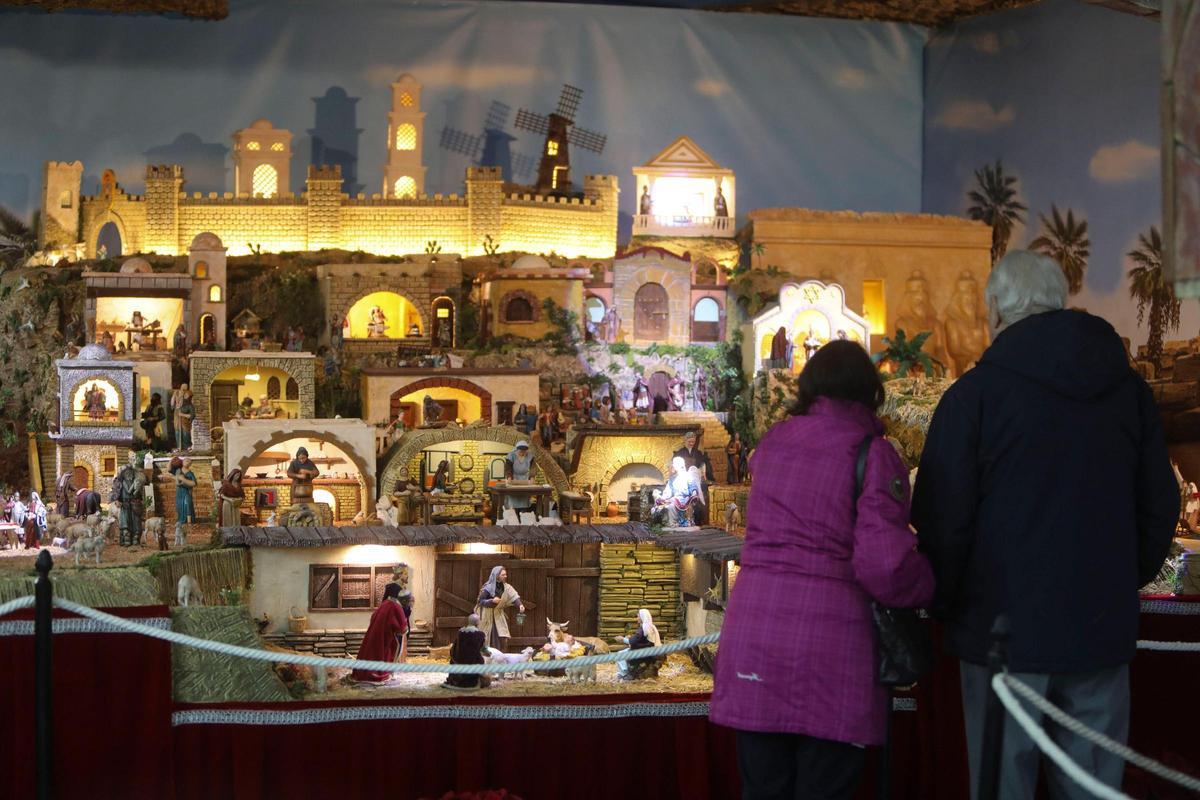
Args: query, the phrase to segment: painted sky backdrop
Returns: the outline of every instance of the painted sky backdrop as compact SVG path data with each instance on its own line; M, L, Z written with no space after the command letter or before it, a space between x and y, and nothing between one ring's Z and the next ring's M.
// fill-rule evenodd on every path
M1038 214L1050 215L1052 203L1088 218L1092 252L1082 291L1070 302L1106 318L1136 345L1146 342L1147 331L1137 325L1135 304L1129 300L1126 253L1137 245L1137 234L1161 223L1160 121L1159 117L1160 23L1071 0L1050 0L1042 4L970 20L932 35L926 49L925 138L922 206L933 213L965 214L969 204L965 193L976 184L972 171L1000 158L1006 170L1019 178L1020 199L1030 208L1024 223L1015 230L1009 247L1026 247L1041 231ZM1166 338L1190 338L1200 329L1200 301L1184 301L1180 330Z
M38 205L43 160L83 160L86 192L94 191L103 168L113 167L126 190L141 192L145 162L183 161L190 191L232 191L230 152L230 134L262 116L293 133L292 191L301 191L320 99L336 86L351 99L352 119L338 119L343 135L357 130L357 182L367 194L381 191L391 81L406 71L424 83L426 191L461 192L468 159L438 147L443 125L479 134L492 101L544 113L552 110L564 82L584 89L577 124L609 136L603 155L572 150L575 174L605 173L620 176L623 214L634 213L633 169L685 133L737 176L737 209L790 205L867 210L920 210L923 30L912 26L649 8L504 2L358 2L238 0L224 22L208 23L160 18L0 11L0 74L4 74L5 114L0 115L0 203L27 213ZM513 152L537 155L542 139L514 130Z

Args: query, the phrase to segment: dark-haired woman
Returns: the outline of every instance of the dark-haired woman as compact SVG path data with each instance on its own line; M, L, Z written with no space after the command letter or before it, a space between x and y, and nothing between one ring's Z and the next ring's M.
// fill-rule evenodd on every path
M371 616L369 626L358 651L357 659L390 662L403 661L406 653L405 634L408 630L407 615L399 600L401 588L398 583L390 583L385 587L383 600ZM376 671L357 669L352 674L355 680L376 683L386 681L393 673L385 671Z
M865 746L884 743L888 710L885 691L877 682L871 600L898 607L918 607L930 602L934 586L931 568L908 527L909 499L908 472L892 446L881 438L883 427L876 415L885 393L870 356L857 343L838 339L817 350L799 377L799 396L790 418L774 426L759 443L751 459L752 484L741 568L724 622L710 715L711 721L736 729L744 800L771 798L848 798L854 794L865 760ZM856 463L862 442L870 439L862 491L856 498Z

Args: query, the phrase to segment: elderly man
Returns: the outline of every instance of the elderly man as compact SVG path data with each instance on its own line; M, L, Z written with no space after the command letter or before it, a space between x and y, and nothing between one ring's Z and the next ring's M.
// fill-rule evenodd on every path
M1126 740L1129 718L1128 663L1135 654L1139 612L1138 589L1155 577L1167 554L1179 510L1179 496L1153 397L1146 383L1131 370L1120 337L1104 319L1064 308L1068 284L1055 261L1032 252L1009 252L993 269L985 293L993 342L976 364L946 391L935 413L920 464L912 506L912 520L938 579L933 611L945 622L948 651L960 658L973 796L980 766L984 708L990 687L986 663L990 630L998 615L1007 615L1011 625L1009 671L1083 723L1119 741ZM1035 745L1010 718L1006 721L1001 771L1001 798L1030 798L1034 795L1039 759ZM1108 785L1120 787L1124 761L1055 726L1049 732L1073 759ZM1090 797L1055 768L1048 771L1052 797Z
M701 483L702 502L695 507L694 525L703 526L708 523L707 497L709 484L715 481L713 469L708 455L698 447L699 436L695 431L689 431L684 435L683 446L673 453L673 458L682 458L687 469L695 467L700 471Z

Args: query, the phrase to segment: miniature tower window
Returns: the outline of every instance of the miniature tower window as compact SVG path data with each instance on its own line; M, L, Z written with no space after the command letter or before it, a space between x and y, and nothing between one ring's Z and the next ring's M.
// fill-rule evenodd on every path
M267 392L269 399L275 400L280 399L280 391L281 387L279 378L275 376L271 376L268 380L267 385Z
M425 114L421 109L420 98L421 86L412 75L400 75L392 85L392 105L388 118L388 152L383 181L383 194L388 197L415 197L424 191L426 169L422 162L423 132Z
M208 276L208 264L204 261L198 261L195 265L194 277L198 279L206 279Z
M547 143L547 155L554 156L558 155L559 148L559 144L556 140L552 140Z
M60 208L66 208L68 209L72 207L72 192L69 190L65 190L60 194L59 201Z
M259 119L248 128L242 129L234 133L234 154L235 187L238 194L260 194L267 198L290 192L289 178L292 134L287 130L275 128L269 120Z
M216 303L222 302L222 291L221 286L213 284L215 285L210 286L208 296L209 302Z
M201 315L199 322L199 341L201 345L209 345L214 343L215 335L215 322L213 314L209 313L205 313Z
M190 346L205 345L224 348L227 313L225 301L226 263L226 250L219 237L210 232L203 232L195 236L189 247L189 259L192 282L190 301L194 322L186 326Z

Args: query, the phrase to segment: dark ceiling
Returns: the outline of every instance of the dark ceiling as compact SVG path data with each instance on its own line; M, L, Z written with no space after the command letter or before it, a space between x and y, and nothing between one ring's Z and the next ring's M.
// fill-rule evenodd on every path
M651 6L702 10L765 13L906 22L934 27L943 26L965 18L1032 4L1041 0L548 0L552 2L577 2L629 6ZM224 19L228 14L229 4L238 0L0 0L0 7L11 6L38 8L49 11L85 10L124 13L157 13L204 19ZM1089 3L1145 16L1158 16L1162 0L1079 0ZM521 0L490 0L494 2L517 2Z

